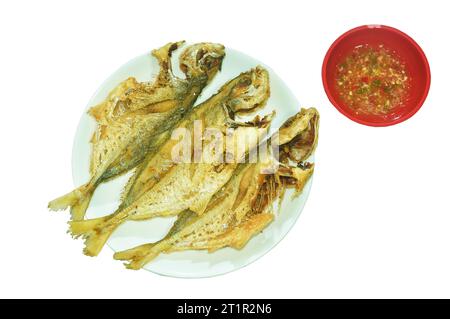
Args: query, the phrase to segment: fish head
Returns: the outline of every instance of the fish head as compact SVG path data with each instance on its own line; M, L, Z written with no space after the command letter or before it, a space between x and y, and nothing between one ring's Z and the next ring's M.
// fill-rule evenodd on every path
M187 78L194 78L206 76L208 82L212 79L221 68L222 62L225 56L225 48L223 45L214 43L197 43L186 48L180 56L180 68L185 74Z
M270 84L268 71L258 65L257 67L247 72L241 74L238 78L230 93L228 100L226 104L229 110L233 113L249 113L265 105L270 95Z
M258 189L256 198L253 204L252 211L263 212L273 201L273 199L284 193L284 189L289 188L295 188L294 196L299 195L314 172L314 164L307 162L308 159L314 151L317 144L318 138L319 112L314 108L304 109L288 119L270 139L272 151L267 160L261 160L258 162L259 168L254 167L260 171L259 178L257 185Z
M289 159L294 162L300 163L306 160L314 151L318 141L319 112L314 108L310 108L306 109L301 109L301 111L288 119L279 129L277 135L281 162L284 159Z

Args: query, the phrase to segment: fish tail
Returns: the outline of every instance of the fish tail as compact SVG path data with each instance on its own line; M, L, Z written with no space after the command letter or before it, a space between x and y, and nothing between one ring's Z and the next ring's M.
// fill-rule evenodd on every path
M83 185L68 193L49 202L48 208L53 211L64 210L71 206L72 219L79 220L83 219L83 218L93 194L93 190L89 183L84 185Z
M158 244L154 243L150 243L139 246L123 251L115 253L113 257L117 260L127 261L125 264L126 268L134 270L137 270L141 268L146 264L158 256L163 250Z
M70 209L71 215L71 219L74 221L79 221L83 220L94 192L90 191L85 193L83 197L78 200L75 204L71 205L71 211Z
M74 238L82 237L85 243L84 254L90 256L97 256L105 244L107 240L111 235L118 225L110 222L112 220L110 215L99 218L79 221L73 221L69 222L69 232Z
M73 205L76 204L83 195L84 191L84 188L86 188L86 185L83 185L68 193L49 202L48 207L51 210L56 211L60 210L64 210Z

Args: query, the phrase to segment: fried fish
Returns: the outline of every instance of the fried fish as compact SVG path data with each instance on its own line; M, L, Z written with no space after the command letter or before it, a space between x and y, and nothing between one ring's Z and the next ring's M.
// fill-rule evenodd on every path
M192 132L195 121L201 121L202 128L217 129L223 132L229 127L238 130L232 137L236 139L248 133L249 138L253 132L252 128L257 127L266 128L270 121L270 116L261 119L257 116L253 122L239 123L234 123L235 113L240 115L252 112L259 108L264 106L270 95L269 79L267 71L260 67L256 67L255 69L240 75L227 83L213 96L207 101L191 110L181 122L178 127ZM167 142L157 152L148 154L146 158L130 179L123 190L121 208L127 207L143 194L147 192L178 164L172 157L173 149L177 141L172 140ZM193 171L193 165L189 165L189 170ZM208 165L201 168L205 169L212 168ZM238 157L243 154L234 154ZM178 172L172 172L173 176Z
M313 165L304 161L314 152L318 137L317 133L319 116L316 110L312 108L307 110L303 109L296 115L292 117L280 128L277 138L271 141L279 150L279 160L272 158L264 162L240 164L231 178L221 191L217 192L209 203L204 214L199 215L188 209L181 213L168 234L160 241L143 245L115 254L115 259L128 261L127 268L134 269L139 269L162 253L187 250L207 250L211 252L224 247L230 247L240 249L256 234L263 230L274 218L272 211L272 203L281 198L286 188L295 188L297 195L301 192L313 172ZM269 173L261 173L276 164L276 168Z
M91 198L97 186L134 168L140 164L147 153L156 151L169 139L172 130L192 107L203 89L220 69L225 53L223 45L208 43L201 43L190 46L184 50L180 57L180 68L187 78L181 79L173 75L171 65L171 55L183 42L168 44L161 48L153 51L152 54L158 61L160 69L156 79L150 83L138 83L135 78L130 78L119 84L102 103L89 109L89 114L97 120L98 126L91 140L92 146L92 154L90 164L90 172L91 176L89 182L77 188L71 192L50 202L48 207L52 210L60 210L70 207L73 221L83 219Z
M136 220L147 219L159 216L174 216L188 208L201 216L211 198L231 177L238 164L237 160L230 163L214 163L194 162L182 163L170 162L169 156L173 145L171 140L160 149L162 150L156 157L152 157L128 188L125 197L126 205L121 205L117 211L110 215L96 219L81 221L74 221L70 223L70 231L73 236L82 236L85 240L84 254L92 256L97 255L113 231L126 220ZM270 94L268 72L260 66L238 76L224 85L217 94L194 109L188 119L182 123L182 127L190 127L194 125L194 120L199 120L203 127L213 128L231 141L248 140L246 147L234 152L236 159L241 158L253 148L267 131L272 115L262 118L258 116L251 121L242 123L238 122L234 119L234 114L246 113L265 104ZM233 128L231 136L227 136L228 128ZM164 161L169 161L169 165L163 165Z

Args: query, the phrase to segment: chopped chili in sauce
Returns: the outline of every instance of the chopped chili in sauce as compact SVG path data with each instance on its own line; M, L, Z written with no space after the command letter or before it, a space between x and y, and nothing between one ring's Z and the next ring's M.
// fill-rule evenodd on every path
M383 46L373 47L366 45L358 45L348 56L347 55L337 67L336 87L340 97L348 107L352 108L357 114L382 115L388 114L395 109L404 105L407 100L410 87L411 87L411 79L404 64L396 54Z

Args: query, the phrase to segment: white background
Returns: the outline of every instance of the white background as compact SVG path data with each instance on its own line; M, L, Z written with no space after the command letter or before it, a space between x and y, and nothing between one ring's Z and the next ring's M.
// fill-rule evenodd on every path
M77 297L214 298L387 297L450 297L450 208L449 201L450 163L449 140L450 101L448 19L444 1L332 1L328 2L312 1L129 1L94 2L26 1L3 2L0 6L1 138L0 297ZM72 240L65 232L68 213L49 213L46 208L49 200L72 188L71 163L72 142L79 119L90 97L103 80L119 66L133 57L165 43L180 39L219 42L253 56L271 66L292 89L303 106L316 106L321 113L320 143L316 155L317 168L310 197L300 218L290 233L274 250L252 265L227 275L208 279L187 280L162 277L145 271L126 271L120 262L112 261L112 252L106 248L97 259L81 255L82 242ZM386 24L399 28L413 37L423 48L431 64L432 84L429 96L422 109L411 119L394 127L372 128L353 123L335 110L323 92L320 73L323 56L334 39L350 28L367 23Z

